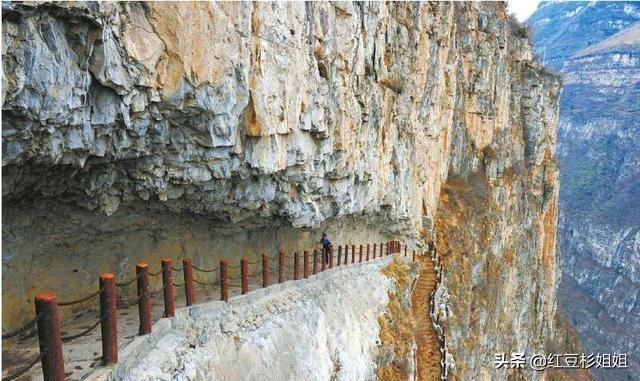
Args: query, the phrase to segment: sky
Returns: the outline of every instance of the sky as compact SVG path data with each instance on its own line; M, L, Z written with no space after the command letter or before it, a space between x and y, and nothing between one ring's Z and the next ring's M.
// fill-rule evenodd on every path
M519 21L525 21L535 10L540 0L508 0L508 9L509 13L514 13Z

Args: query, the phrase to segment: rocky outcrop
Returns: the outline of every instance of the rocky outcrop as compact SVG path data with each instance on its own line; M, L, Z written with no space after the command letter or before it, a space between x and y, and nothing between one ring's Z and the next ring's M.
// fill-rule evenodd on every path
M436 218L440 218L438 242L446 252L457 249L451 240L476 241L472 252L455 252L460 260L472 254L472 273L452 259L446 271L450 296L466 303L487 274L493 274L501 258L512 258L502 266L509 276L493 278L486 286L497 298L495 306L509 305L516 289L525 302L508 310L521 316L511 328L520 329L515 342L496 342L488 335L505 332L503 326L493 324L509 314L502 308L487 308L478 322L458 305L452 309L452 353L470 364L458 366L458 379L467 379L489 361L470 359L474 346L483 352L536 349L551 328L555 288L556 167L554 157L559 80L533 61L531 47L501 3L431 3L4 3L3 172L5 219L3 226L3 302L16 308L2 310L9 325L28 314L7 315L9 311L27 311L32 293L47 286L69 297L103 270L128 275L135 260L190 256L197 262L215 261L218 255L253 254L283 246L290 251L314 244L318 230L325 229L339 242L401 236L419 245L435 236ZM463 214L448 214L447 200L456 197L458 182L481 188L483 202ZM483 333L475 343L463 340L463 324L471 322ZM484 368L495 380L506 379L506 373ZM63 281L44 274L65 274Z
M581 3L545 4L536 11L530 21L535 48L541 56L553 51L564 51L560 61L550 60L562 72L563 79L558 140L558 156L562 167L561 178L559 237L564 259L563 275L558 298L568 316L568 321L576 327L585 351L591 353L628 353L631 369L609 370L591 370L598 380L625 380L639 373L640 351L639 347L640 313L638 274L640 270L640 152L640 121L638 87L640 80L640 4L633 2ZM548 34L554 24L558 34Z

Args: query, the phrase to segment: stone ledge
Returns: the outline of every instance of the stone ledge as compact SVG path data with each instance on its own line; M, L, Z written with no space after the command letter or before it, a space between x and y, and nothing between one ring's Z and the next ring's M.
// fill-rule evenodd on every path
M364 267L373 267L382 268L392 261L395 255L390 255L381 259L377 258L368 262L356 263L327 268L324 272L319 272L306 279L294 280L289 280L281 284L274 284L266 288L260 288L252 291L245 295L239 295L231 297L228 303L221 301L213 301L177 309L174 317L170 319L162 319L153 325L152 333L144 336L137 336L134 340L119 351L119 363L111 366L97 368L86 380L93 381L107 381L118 380L125 377L126 372L140 362L152 349L156 348L158 344L169 332L178 327L181 323L203 316L210 316L220 314L261 301L265 298L295 287L301 287L311 282L318 281L336 274ZM399 259L410 261L401 254L396 254Z

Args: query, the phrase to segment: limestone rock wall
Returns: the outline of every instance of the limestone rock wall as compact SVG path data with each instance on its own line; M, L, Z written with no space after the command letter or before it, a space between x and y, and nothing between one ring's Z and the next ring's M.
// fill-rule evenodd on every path
M3 226L3 298L24 311L30 308L28 291L56 282L45 275L55 269L67 275L66 258L83 258L82 269L90 280L98 271L123 270L114 263L153 255L209 255L187 247L204 247L216 238L227 255L242 255L241 240L262 239L255 247L299 246L302 236L312 242L320 229L332 229L348 241L363 233L376 239L397 236L419 245L432 238L447 178L477 179L500 206L481 221L463 219L476 211L447 216L452 224L438 238L439 246L454 228L466 241L477 240L484 225L490 225L494 235L475 250L503 255L511 243L532 273L543 273L545 281L522 285L524 295L537 295L536 313L518 327L537 336L550 328L545 316L553 309L554 292L556 179L554 157L559 81L533 61L529 42L508 18L504 3L72 3L37 4L3 3L3 194L5 222ZM40 263L45 269L26 274L16 270L23 264ZM125 230L130 235L116 247L84 243L115 241ZM491 312L477 325L487 327L504 316ZM500 263L515 278L523 268ZM486 258L478 261L473 272L490 268ZM447 281L461 286L471 279L465 275ZM500 238L501 228L516 230L521 233ZM68 296L76 287L57 287L57 291ZM266 231L289 231L264 238ZM4 311L6 321L20 320Z

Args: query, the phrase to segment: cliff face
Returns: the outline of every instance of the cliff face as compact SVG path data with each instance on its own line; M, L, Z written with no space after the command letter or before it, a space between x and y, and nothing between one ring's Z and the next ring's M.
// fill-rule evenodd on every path
M557 184L554 154L559 80L532 61L531 46L509 20L503 3L162 3L4 4L3 161L3 197L5 205L3 231L3 297L5 321L16 322L29 307L31 294L48 287L67 297L106 270L130 275L134 260L189 256L200 262L284 246L289 250L310 246L321 228L338 242L399 236L420 245L438 234L438 245L447 255L445 283L450 297L452 351L462 380L481 369L486 379L506 379L506 373L492 368L493 352L538 350L551 327L556 283L555 237Z
M561 179L559 237L564 259L563 274L558 299L579 333L586 351L596 353L629 353L630 369L593 371L596 378L603 380L624 380L640 373L640 297L640 101L640 4L633 2L586 3L544 4L531 18L534 45L541 54L558 49L557 44L564 46L578 44L573 40L589 42L566 52L558 66L563 76L563 92L560 103L558 156L561 164ZM560 32L552 39L548 34L547 24L555 25ZM574 35L574 30L584 30L584 34Z

